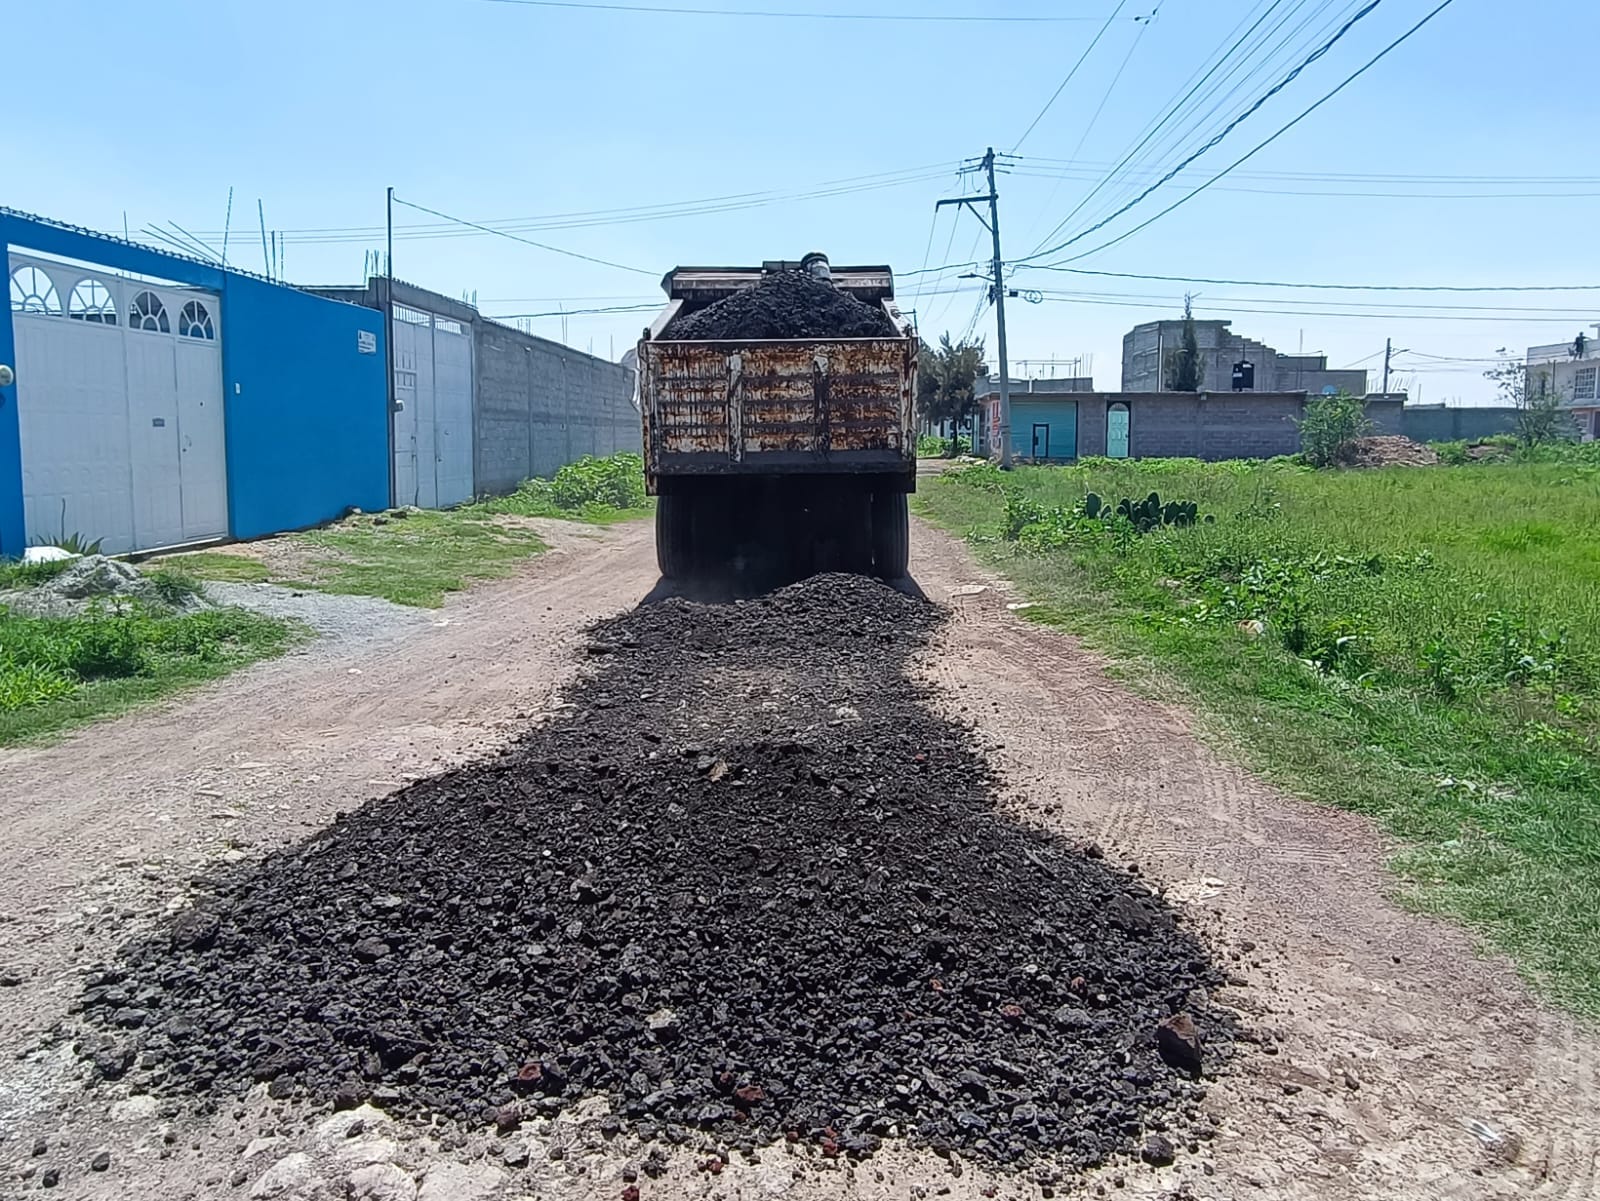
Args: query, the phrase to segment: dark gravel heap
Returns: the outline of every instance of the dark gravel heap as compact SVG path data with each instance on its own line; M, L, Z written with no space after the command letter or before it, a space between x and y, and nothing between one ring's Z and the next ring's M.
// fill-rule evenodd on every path
M775 339L796 338L894 338L903 336L882 308L861 301L827 283L802 272L786 271L765 275L758 283L697 311L674 319L660 335L663 340Z
M994 783L967 730L933 714L904 664L944 617L937 608L858 577L827 576L724 608L668 600L595 627L589 651L595 668L567 694L576 707L491 762L452 772L361 807L309 841L219 877L206 901L93 977L82 1006L107 1036L80 1043L108 1076L128 1071L154 1091L224 1098L266 1079L275 1093L353 1104L366 1096L393 1112L514 1123L517 1113L555 1112L589 1094L610 1095L620 1128L679 1142L697 1127L742 1147L789 1135L820 1141L824 1153L866 1154L887 1134L997 1162L1097 1162L1192 1110L1196 1082L1161 1061L1155 1028L1180 1007L1193 1014L1216 1057L1227 1027L1192 989L1219 979L1199 945L1137 881L1076 846L1000 815L992 802Z

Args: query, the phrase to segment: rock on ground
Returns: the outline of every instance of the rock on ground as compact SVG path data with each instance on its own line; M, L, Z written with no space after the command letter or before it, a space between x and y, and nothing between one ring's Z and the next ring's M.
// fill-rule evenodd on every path
M416 1183L408 1173L392 1164L376 1164L361 1168L351 1174L348 1183L350 1201L415 1201L418 1192Z
M295 1152L277 1161L252 1184L248 1195L254 1201L312 1192L320 1183L312 1160L305 1152Z
M210 606L203 595L165 595L136 568L122 561L96 554L78 558L59 574L34 587L9 590L0 594L0 602L18 614L42 617L61 617L79 615L94 606L133 602L161 612L189 612Z
M490 1196L505 1181L506 1173L488 1164L467 1165L446 1161L435 1164L429 1168L417 1193L417 1201L479 1201Z

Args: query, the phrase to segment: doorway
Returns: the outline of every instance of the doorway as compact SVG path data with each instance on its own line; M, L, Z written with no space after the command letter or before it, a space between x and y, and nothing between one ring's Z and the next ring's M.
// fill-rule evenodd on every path
M1107 457L1124 459L1129 457L1130 412L1126 403L1118 402L1110 406L1107 413Z
M1032 430L1031 458L1036 461L1048 460L1050 456L1050 425L1046 423L1033 423Z

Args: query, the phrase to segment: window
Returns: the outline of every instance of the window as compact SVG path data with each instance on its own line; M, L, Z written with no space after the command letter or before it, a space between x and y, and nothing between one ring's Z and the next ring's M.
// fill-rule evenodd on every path
M393 305L393 316L395 320L410 324L425 326L430 325L432 319L430 313L397 303Z
M460 323L451 319L434 317L434 328L439 331L460 335L464 332Z
M11 309L15 312L49 315L61 315L61 305L54 285L48 274L39 268L31 265L19 266L12 274L10 287Z
M186 303L180 313L178 332L180 336L207 339L213 339L215 335L212 320L206 308L198 300Z
M142 291L135 296L129 312L129 324L132 328L155 332L170 333L169 322L164 305L158 296L150 291Z
M113 325L117 324L116 300L107 285L97 279L87 278L75 285L69 297L68 316L73 319L96 324Z
M1576 371L1573 378L1573 400L1591 400L1596 398L1597 382L1597 367L1586 367Z

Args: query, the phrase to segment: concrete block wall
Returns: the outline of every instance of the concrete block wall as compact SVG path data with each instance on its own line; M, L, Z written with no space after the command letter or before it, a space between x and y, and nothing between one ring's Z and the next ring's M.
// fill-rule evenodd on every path
M621 451L640 451L642 441L639 416L632 403L633 371L483 318L476 325L477 405L475 423L477 434L476 490L481 494L510 491L526 478L552 476L562 466L586 455L605 456Z
M1365 412L1376 433L1383 435L1400 435L1404 433L1404 395L1374 396L1365 398Z
M1104 392L1077 396L1078 420L1077 448L1079 457L1103 456L1106 451L1108 397Z
M1080 457L1105 455L1109 405L1123 402L1129 409L1129 457L1191 457L1212 460L1255 457L1262 458L1294 453L1299 449L1298 419L1303 397L1298 393L1226 393L1089 393L1077 395L1078 423L1077 453Z
M1494 407L1472 408L1436 406L1420 408L1407 408L1403 411L1400 432L1411 439L1421 442L1477 439L1513 431L1517 409L1509 407Z
M1103 456L1107 447L1107 412L1112 403L1124 403L1129 409L1129 453L1132 458L1189 457L1213 461L1244 458L1268 458L1300 451L1300 421L1309 398L1302 392L1229 392L1172 393L1081 392L1071 398L1077 409L1077 457ZM1498 433L1515 410L1501 409L1410 410L1401 393L1366 397L1366 414L1379 434L1404 434L1419 440L1417 416L1439 429L1458 428ZM1031 412L1038 412L1039 397L1013 396L1013 451L1027 454L1030 430ZM991 396L987 415L991 428L998 428L998 399ZM1484 436L1477 432L1446 434L1442 438Z
M1210 460L1232 458L1264 458L1298 451L1300 434L1294 420L1299 416L1301 397L1297 394L1255 394L1247 397L1230 392L1182 394L1160 393L1143 395L1130 401L1130 456L1135 457L1195 457Z

